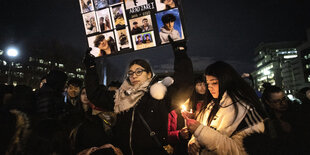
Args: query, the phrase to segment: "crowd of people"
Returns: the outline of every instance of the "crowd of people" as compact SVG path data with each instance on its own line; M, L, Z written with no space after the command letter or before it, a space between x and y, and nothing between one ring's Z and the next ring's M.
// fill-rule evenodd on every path
M128 66L125 78L123 82L112 81L108 86L100 85L94 57L88 53L91 49L87 50L83 63L86 69L86 75L84 81L75 78L69 79L64 72L56 70L50 71L47 76L42 78L39 89L33 92L31 87L21 85L15 86L1 85L0 99L0 121L1 125L0 140L0 154L29 154L33 155L72 154L84 155L97 154L151 155L168 154L180 155L233 154L309 154L309 123L310 88L304 88L297 93L298 100L291 101L280 87L265 84L262 96L258 97L257 93L237 72L232 66L227 63L219 61L207 66L203 75L194 75L192 63L186 52L186 41L175 42L169 37L174 55L174 77L159 77L154 74L150 64L144 59L134 59ZM187 107L182 110L181 105Z

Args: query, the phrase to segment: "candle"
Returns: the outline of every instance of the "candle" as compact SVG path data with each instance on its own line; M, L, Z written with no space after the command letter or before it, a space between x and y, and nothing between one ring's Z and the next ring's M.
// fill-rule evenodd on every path
M183 112L187 110L187 109L185 104L182 104L181 107L182 110L180 111ZM187 127L186 123L186 119L184 118L185 127Z

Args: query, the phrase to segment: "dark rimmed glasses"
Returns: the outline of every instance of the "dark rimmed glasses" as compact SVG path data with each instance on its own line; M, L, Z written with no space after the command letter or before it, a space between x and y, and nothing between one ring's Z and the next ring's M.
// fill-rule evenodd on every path
M133 76L133 74L137 74L135 75L138 76L142 75L143 72L147 70L143 69L137 68L139 69L137 69L134 71L128 71L127 74L128 77Z

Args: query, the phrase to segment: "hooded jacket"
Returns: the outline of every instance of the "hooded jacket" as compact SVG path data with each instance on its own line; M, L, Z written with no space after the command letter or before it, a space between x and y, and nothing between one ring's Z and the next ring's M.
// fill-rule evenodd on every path
M159 31L161 42L162 44L167 43L169 42L168 35L170 35L170 36L174 41L182 39L181 38L179 32L173 28L172 31L170 31L166 29L163 27L160 29L160 33Z

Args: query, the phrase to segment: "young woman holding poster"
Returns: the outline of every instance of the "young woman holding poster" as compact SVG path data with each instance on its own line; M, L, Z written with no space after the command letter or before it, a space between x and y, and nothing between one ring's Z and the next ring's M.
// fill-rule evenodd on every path
M261 104L253 89L244 81L231 65L220 61L212 64L206 68L205 72L207 87L208 87L206 101L207 104L203 105L196 119L190 119L188 113L184 112L182 114L186 120L188 128L193 135L189 142L188 149L190 154L200 154L204 155L209 154L218 154L222 155L231 154L247 154L243 146L243 139L246 137L255 133L263 133L265 128L264 125L264 120Z
M102 85L99 85L99 80L94 61L92 56L87 53L84 60L84 63L87 69L85 83L86 85L87 95L90 101L97 106L104 109L113 110L117 115L117 121L113 131L115 137L113 145L120 148L124 154L131 154L140 155L144 154L153 155L165 154L166 153L163 147L167 142L167 128L168 114L173 106L179 106L180 103L184 103L191 94L192 90L193 74L193 70L191 61L186 53L186 46L185 42L173 42L172 40L175 58L174 67L175 71L174 75L174 79L167 77L158 83L149 64L145 60L139 59L134 60L128 65L127 77L119 89L114 92L108 91L106 87Z

